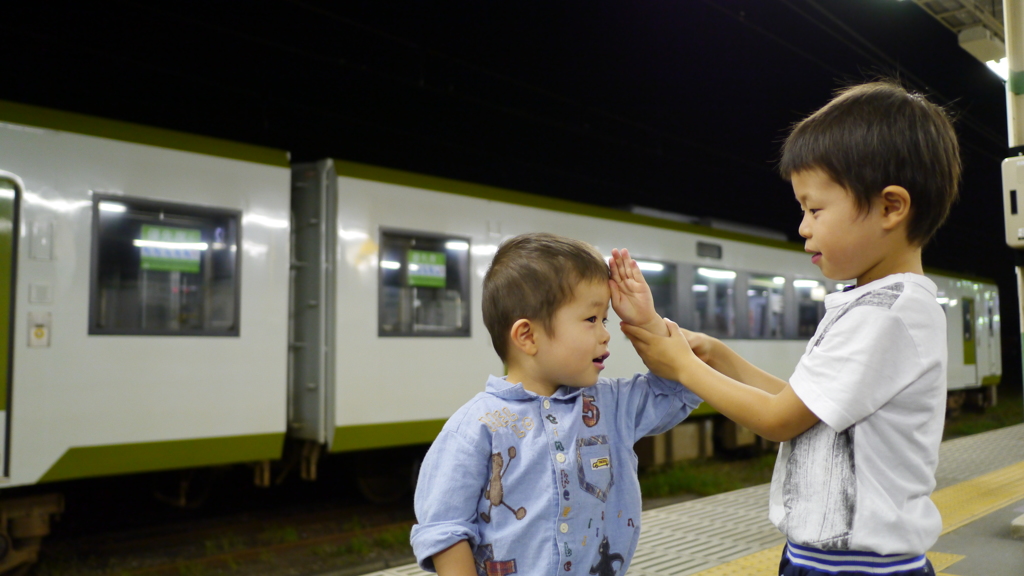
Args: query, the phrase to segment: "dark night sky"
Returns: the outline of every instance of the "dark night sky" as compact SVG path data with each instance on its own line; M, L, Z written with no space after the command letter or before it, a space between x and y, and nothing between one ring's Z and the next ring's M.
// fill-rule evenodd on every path
M1003 292L1003 319L1014 351L1019 350L1012 252L1003 243L999 164L1007 153L1003 82L957 45L956 36L909 0L705 0L513 2L258 0L247 2L136 2L115 0L96 5L20 2L7 6L0 55L0 98L287 149L300 161L330 156L604 205L639 204L693 215L715 217L783 230L795 241L799 213L789 186L772 171L784 129L825 103L840 84L893 74L955 112L965 166L962 196L948 223L925 252L925 265L998 279Z

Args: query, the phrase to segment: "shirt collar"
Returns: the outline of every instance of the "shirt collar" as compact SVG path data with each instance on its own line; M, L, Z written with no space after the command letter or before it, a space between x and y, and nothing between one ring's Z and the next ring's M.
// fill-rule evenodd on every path
M913 273L898 273L881 278L862 286L848 286L842 291L828 294L825 299L826 308L831 308L848 303L868 292L898 282L907 282L919 285L934 296L937 292L937 286L931 279L926 276Z
M503 377L498 377L490 374L486 384L486 391L491 394L503 398L513 400L530 400L542 398L537 394L524 389L521 383L510 383ZM582 388L563 385L558 388L550 398L558 400L567 400L574 399L582 393Z

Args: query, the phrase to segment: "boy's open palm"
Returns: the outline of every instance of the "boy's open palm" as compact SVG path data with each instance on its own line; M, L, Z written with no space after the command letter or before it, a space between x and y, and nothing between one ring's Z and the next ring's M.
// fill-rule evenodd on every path
M611 291L611 304L617 315L626 323L636 326L643 326L656 320L660 322L660 317L655 310L652 293L637 264L630 256L628 250L612 249L612 258L609 264L611 275L610 287Z

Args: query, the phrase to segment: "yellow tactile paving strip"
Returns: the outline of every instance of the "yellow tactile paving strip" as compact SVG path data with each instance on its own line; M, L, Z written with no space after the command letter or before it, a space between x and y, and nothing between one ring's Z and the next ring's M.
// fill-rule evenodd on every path
M943 535L1018 500L1024 498L1024 461L934 492L932 498L943 517Z
M984 516L1024 498L1024 461L934 492L932 497L943 518L943 535ZM783 548L781 544L698 573L693 576L777 576L779 561ZM927 556L937 571L943 570L964 557L956 554L929 552ZM940 573L936 576L954 576Z

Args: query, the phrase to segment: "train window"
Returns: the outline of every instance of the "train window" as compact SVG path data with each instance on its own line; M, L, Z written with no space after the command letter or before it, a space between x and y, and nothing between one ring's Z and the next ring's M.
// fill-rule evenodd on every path
M239 332L239 212L235 211L95 194L93 205L93 233L89 334L184 335L237 336Z
M693 324L695 330L717 337L735 337L735 308L734 287L736 271L700 267L696 269L692 288L693 292L694 314Z
M469 239L459 237L409 232L381 231L379 277L379 336L470 336L469 257Z
M783 338L784 297L785 278L781 276L751 274L748 281L747 298L751 338Z
M796 294L798 317L798 337L803 338L809 338L815 333L817 326L825 312L824 301L827 291L826 286L818 280L804 279L797 279L792 282Z
M663 317L677 318L676 312L678 308L677 275L676 266L670 263L641 260L636 261L651 289L657 313Z

